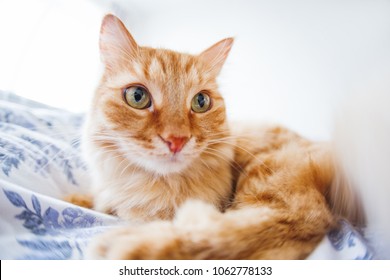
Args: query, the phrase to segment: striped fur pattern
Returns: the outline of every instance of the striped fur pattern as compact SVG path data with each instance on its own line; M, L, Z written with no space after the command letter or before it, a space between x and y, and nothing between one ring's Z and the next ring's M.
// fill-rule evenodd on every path
M333 218L325 198L333 177L332 157L327 144L313 143L284 128L275 126L253 127L241 124L227 124L224 101L218 90L216 79L233 43L230 38L221 41L198 55L193 55L139 46L118 18L109 14L102 22L100 46L105 71L95 95L85 135L84 147L94 179L92 191L94 207L98 210L115 214L130 221L143 223L137 226L125 226L102 235L92 242L89 252L89 258L128 259L303 259L311 252L334 223ZM152 106L142 110L132 108L123 101L123 90L132 85L141 85L148 89L152 97ZM191 110L191 101L198 92L207 92L211 99L211 109L203 113L196 113ZM180 151L173 153L162 139L170 135L184 137L188 140Z
M97 210L115 214L123 218L141 221L157 219L172 219L177 208L188 198L195 198L210 203L222 211L230 200L232 180L230 163L233 157L233 147L229 141L223 143L218 140L229 135L223 98L218 91L216 77L232 45L233 39L225 39L199 55L180 54L172 51L138 46L120 21L115 16L107 16L102 24L100 46L103 60L105 64L105 72L95 95L84 139L84 149L92 171L94 182L93 187L94 205ZM124 102L123 91L131 85L142 85L151 93L152 105L145 110L134 109ZM207 92L212 101L212 109L202 114L194 113L190 107L192 98L200 91ZM172 154L164 140L171 135L178 137L189 137L188 141L180 152Z

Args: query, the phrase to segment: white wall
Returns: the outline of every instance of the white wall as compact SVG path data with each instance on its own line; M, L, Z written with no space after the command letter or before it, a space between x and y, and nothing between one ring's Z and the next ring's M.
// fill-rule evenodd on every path
M56 106L76 111L83 111L88 107L87 103L98 81L100 66L98 50L98 36L99 26L103 13L99 7L89 1L79 0L0 0L0 89L11 90L18 94Z
M289 0L258 1L254 0L167 0L161 1L145 0L111 1L111 6L123 19L139 44L191 52L199 52L224 37L234 36L237 40L220 78L221 89L225 96L230 116L235 119L266 120L280 122L312 138L327 139L330 135L333 111L343 98L353 102L356 93L386 86L390 72L390 1L368 0L311 1ZM42 0L28 1L2 0L0 6L0 88L9 88L18 93L58 106L77 111L85 110L99 76L99 65L97 47L97 36L100 18L109 5L104 0L88 1Z

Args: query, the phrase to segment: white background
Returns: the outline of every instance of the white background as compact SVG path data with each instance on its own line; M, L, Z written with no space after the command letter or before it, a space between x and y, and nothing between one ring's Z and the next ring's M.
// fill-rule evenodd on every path
M311 0L275 0L271 1L247 0L166 0L162 1L142 0L117 1L91 0L0 0L0 89L11 90L18 94L76 112L86 111L92 94L98 82L101 70L98 51L98 32L103 14L113 9L124 21L139 44L197 53L223 38L235 36L236 42L220 78L221 90L225 96L230 117L234 119L273 121L279 122L315 139L329 139L332 129L332 117L341 101L354 102L355 96L361 93L370 94L378 89L387 90L390 71L390 1L380 0Z

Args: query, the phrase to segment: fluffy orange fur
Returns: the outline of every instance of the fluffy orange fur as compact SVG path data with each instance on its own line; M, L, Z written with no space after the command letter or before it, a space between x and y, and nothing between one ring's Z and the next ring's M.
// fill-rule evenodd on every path
M93 188L94 206L97 210L112 213L127 219L142 221L158 219L172 219L178 207L188 198L196 198L212 204L222 211L230 200L232 180L230 163L233 158L233 149L229 141L223 142L218 140L229 135L222 98L218 91L215 79L232 44L232 39L224 40L197 56L182 54L167 50L146 48L138 46L120 21L115 16L107 16L102 24L100 46L105 67L105 71L95 96L83 143L94 180ZM123 91L131 85L141 85L150 91L152 102L151 108L142 110L133 108L124 102ZM200 91L206 92L212 100L212 108L207 112L199 114L190 110L191 99ZM186 137L188 141L180 152L173 154L163 139Z
M141 225L125 227L111 231L96 239L90 247L89 254L90 258L129 259L301 259L306 257L315 247L335 222L325 198L331 184L334 173L330 148L325 144L313 143L284 128L272 126L255 127L239 124L227 124L224 101L218 90L216 79L233 43L230 38L221 41L198 55L193 55L139 46L118 18L109 14L103 19L100 41L101 56L105 66L105 71L95 95L83 143L94 180L92 191L94 208L132 221L147 222ZM124 98L124 92L131 86L141 86L150 93L151 102L149 107L142 109L131 108ZM191 101L200 92L207 94L211 101L211 108L201 113L191 110ZM165 139L186 139L180 142L180 150L171 148L173 141Z

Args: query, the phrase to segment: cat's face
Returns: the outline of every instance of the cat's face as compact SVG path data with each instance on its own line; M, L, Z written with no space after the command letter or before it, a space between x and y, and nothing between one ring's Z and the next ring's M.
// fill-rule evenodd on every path
M93 129L92 137L103 149L119 151L129 162L161 175L181 172L204 153L209 154L217 154L216 148L218 140L228 135L224 102L217 89L216 78L233 43L233 39L225 39L198 55L189 55L161 49L155 49L138 46L119 19L111 15L104 17L101 30L100 45L102 59L105 65L105 71L94 100L94 108L91 120Z

